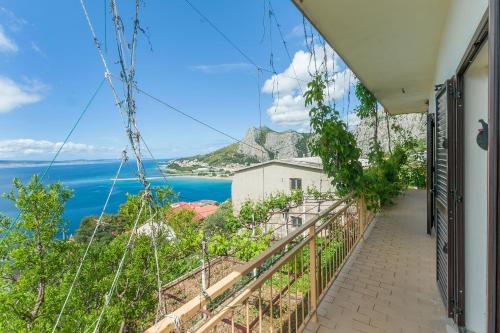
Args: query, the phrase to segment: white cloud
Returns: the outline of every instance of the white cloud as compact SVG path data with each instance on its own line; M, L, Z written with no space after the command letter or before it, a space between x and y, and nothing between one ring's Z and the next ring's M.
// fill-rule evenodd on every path
M329 103L341 99L347 92L350 84L355 84L355 79L353 73L347 68L342 71L338 71L340 59L334 51L328 46L324 49L322 45L316 45L314 48L315 58L312 53L301 50L295 53L291 64L281 73L276 74L264 82L262 92L273 95L273 103L267 110L267 112L273 122L284 127L291 127L308 128L309 124L309 108L305 107L302 95L316 70L324 70L326 61L326 67L329 72L330 82L324 93Z
M0 16L7 27L12 31L18 31L22 30L24 26L28 24L26 20L16 16L13 12L4 7L0 7Z
M39 102L42 98L41 94L47 87L39 81L26 79L26 84L22 85L17 83L9 78L0 76L0 113L4 112L8 112L16 108L29 104Z
M292 38L303 37L304 35L304 28L302 24L301 24L293 27L291 31L285 36L288 38Z
M13 139L9 140L0 140L0 157L13 157L48 154L53 154L57 152L63 144L63 142L53 142L45 140L21 139ZM61 152L78 153L93 153L108 152L115 151L111 148L103 147L98 147L91 145L80 143L75 143L70 141L65 144Z
M18 51L18 47L14 41L12 40L6 35L2 25L0 25L0 52L16 52Z
M37 43L33 41L31 41L31 49L35 52L43 56L45 56L45 54L41 49Z
M251 70L254 70L254 66L248 63L223 63L225 64L204 65L200 65L192 66L191 69L193 70L202 72L206 74L228 73L231 72L240 72L242 71L247 72Z

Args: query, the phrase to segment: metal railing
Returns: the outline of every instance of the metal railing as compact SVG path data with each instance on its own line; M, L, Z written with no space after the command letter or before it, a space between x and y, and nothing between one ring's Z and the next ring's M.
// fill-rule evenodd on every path
M363 237L365 231L373 216L367 209L363 199L357 200L350 196L336 202L299 228L295 230L254 259L237 267L227 276L209 288L201 295L191 300L147 330L146 332L173 332L177 331L214 332L302 332L309 321L316 321L316 309L341 270L357 244Z

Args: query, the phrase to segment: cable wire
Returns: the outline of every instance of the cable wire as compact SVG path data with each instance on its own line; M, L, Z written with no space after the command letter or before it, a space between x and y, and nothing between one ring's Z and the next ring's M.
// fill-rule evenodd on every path
M274 19L275 22L286 53L290 62L290 65L293 71L295 79L296 79L300 90L302 95L304 94L302 87L294 66L293 61L283 34L275 12L272 6L271 1L269 1L270 13Z
M164 106L200 124L220 134L229 138L237 143L240 143L249 147L257 150L262 151L262 149L251 145L223 131L218 129L211 125L179 109L164 101L157 97L156 97L142 89L135 84L135 89L139 92L150 98L155 101Z
M184 0L189 6L191 8L205 21L227 42L251 64L262 71L264 71L275 75L275 71L260 66L254 61L235 43L220 29L204 14L188 0ZM298 79L282 74L279 75L292 79ZM306 83L308 82L305 80L300 80Z
M104 78L99 84L97 88L92 95L85 106L74 124L66 136L63 142L52 159L47 167L44 171L40 179L41 182L48 173L51 168L60 154L62 150L69 140L78 125L90 107L95 98L102 87L104 82ZM5 239L19 219L21 215L20 211L17 216L10 224L6 230L2 234L0 241L0 245L2 245Z
M112 183L105 202L100 215L97 221L94 229L88 244L82 257L79 265L69 289L66 297L53 328L51 333L54 333L60 321L64 311L72 292L80 273L91 246L93 242L98 229L101 225L104 215L117 181L119 177L122 167L128 159L126 153L126 147L123 151L121 161Z
M141 206L136 219L134 223L132 231L124 251L123 255L121 259L117 270L111 286L108 292L105 297L105 302L96 323L96 325L93 331L95 333L97 333L105 311L110 301L115 289L117 285L118 280L123 268L126 256L132 244L132 242L137 231L137 226L145 204L144 196L143 195Z

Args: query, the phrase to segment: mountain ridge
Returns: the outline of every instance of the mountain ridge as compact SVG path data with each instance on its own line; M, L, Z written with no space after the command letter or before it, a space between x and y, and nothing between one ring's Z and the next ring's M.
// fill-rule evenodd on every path
M311 135L307 133L302 133L291 130L280 132L273 130L266 126L261 128L252 127L248 129L242 140L206 154L201 154L179 159L177 161L192 161L196 160L211 166L223 166L229 164L236 164L247 165L267 161L273 159L286 159L298 157L306 157L310 155L307 143Z

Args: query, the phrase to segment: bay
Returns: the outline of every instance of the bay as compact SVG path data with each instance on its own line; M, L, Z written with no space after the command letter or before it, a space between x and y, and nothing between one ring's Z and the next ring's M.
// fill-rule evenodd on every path
M44 179L44 183L61 182L74 191L74 195L69 201L66 206L64 217L68 225L68 234L74 234L78 227L82 218L86 216L100 214L115 175L119 165L118 161L103 160L99 161L75 161L59 162L53 165ZM184 177L171 177L163 178L154 161L146 160L144 165L152 186L169 185L178 195L178 201L213 200L221 203L231 197L231 179ZM15 176L25 183L29 181L33 174L42 174L48 165L48 162L18 161L0 161L0 193L6 193L12 189L12 181ZM107 213L116 213L120 204L126 201L126 193L135 194L141 190L142 186L136 177L136 163L132 159L124 165L118 181L108 206ZM0 198L0 213L13 217L18 213L12 202L4 198Z

